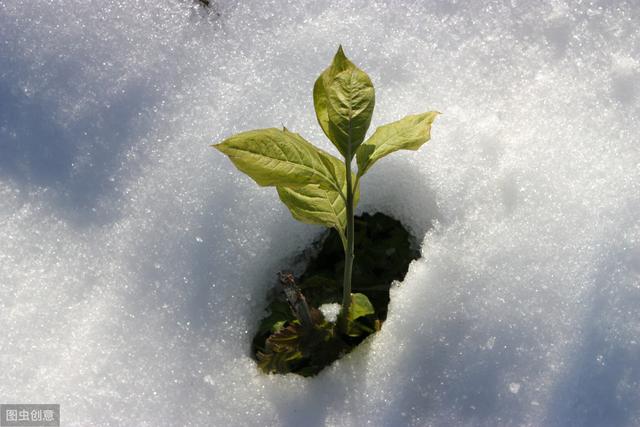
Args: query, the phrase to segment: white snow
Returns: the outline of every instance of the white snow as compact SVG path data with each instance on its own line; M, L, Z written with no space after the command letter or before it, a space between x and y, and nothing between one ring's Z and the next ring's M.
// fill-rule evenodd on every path
M331 303L327 304L324 304L319 307L318 308L322 313L326 320L330 322L334 322L336 321L340 311L341 305L337 303Z
M209 13L188 0L158 0L154 2L60 0L30 3L0 0L0 332L0 403L60 403L64 425L339 426L452 425L615 426L640 425L640 67L640 7L635 1L497 1L479 2L285 1L216 2ZM377 99L372 128L411 113L434 109L444 112L434 125L432 141L419 152L398 153L378 163L362 183L361 211L381 211L401 219L422 242L423 259L413 263L405 280L393 289L388 319L381 331L316 378L261 375L249 355L249 342L263 310L267 288L280 270L318 235L320 229L294 222L272 190L259 188L208 145L241 130L284 125L332 152L314 118L311 87L339 45L374 81Z

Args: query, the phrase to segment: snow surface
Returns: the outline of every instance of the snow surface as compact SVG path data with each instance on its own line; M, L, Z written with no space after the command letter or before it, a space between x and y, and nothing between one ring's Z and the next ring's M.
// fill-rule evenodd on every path
M341 308L341 306L339 303L330 303L326 304L323 304L317 308L322 312L325 319L330 322L336 322Z
M321 426L468 425L622 426L640 424L640 5L634 1L527 1L449 2L291 1L217 2L209 12L187 0L0 2L0 332L0 402L61 403L63 425ZM363 182L361 211L382 211L401 219L422 242L423 259L413 263L405 281L393 289L388 322L356 351L312 379L260 375L249 355L249 341L262 314L267 285L321 230L294 222L271 189L259 188L208 145L241 130L284 125L332 151L315 121L311 99L312 84L341 42L352 59L372 76L378 98L372 127L432 108L444 112L434 125L432 141L419 152L398 153L378 163Z

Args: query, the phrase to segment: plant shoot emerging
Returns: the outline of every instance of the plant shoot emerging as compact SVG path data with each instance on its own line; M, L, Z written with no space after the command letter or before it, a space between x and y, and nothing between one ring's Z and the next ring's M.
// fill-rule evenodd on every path
M369 138L365 140L375 105L374 87L368 75L353 64L339 47L330 66L321 73L313 87L313 101L318 122L325 134L341 155L340 159L314 146L298 134L285 129L270 128L249 131L237 134L213 146L229 157L235 166L262 186L275 186L280 199L287 206L294 218L302 222L336 228L341 239L345 256L342 303L336 333L347 336L353 333L356 319L367 314L373 309L365 294L351 294L351 281L354 252L354 210L360 198L359 181L379 159L400 149L416 150L430 139L431 125L439 113L434 111L412 115L378 128ZM357 165L357 174L352 171L354 161Z

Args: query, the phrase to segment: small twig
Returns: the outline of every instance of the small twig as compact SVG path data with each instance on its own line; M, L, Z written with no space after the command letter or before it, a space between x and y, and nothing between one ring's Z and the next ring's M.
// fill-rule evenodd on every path
M285 296L290 306L296 317L305 329L309 329L313 328L313 323L309 307L304 296L295 283L295 278L291 272L280 272L279 275L280 282L282 285Z

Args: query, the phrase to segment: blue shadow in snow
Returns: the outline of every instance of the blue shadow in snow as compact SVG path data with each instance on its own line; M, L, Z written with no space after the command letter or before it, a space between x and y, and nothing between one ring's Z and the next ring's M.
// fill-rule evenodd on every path
M145 89L145 82L137 82L126 88L126 92L108 100L110 105L94 106L87 115L62 123L53 114L57 110L56 99L44 96L27 96L17 85L5 78L0 81L0 179L10 181L23 188L34 186L53 190L53 208L62 216L80 224L107 223L117 215L114 206L98 207L99 200L116 195L123 154L135 142L133 132L139 133L140 128L148 119L148 114L143 114L155 100L151 90ZM7 65L0 61L0 67Z
M582 342L574 351L571 364L553 392L545 426L609 426L613 427L632 425L632 416L638 412L638 384L640 384L640 352L637 344L625 342L623 337L634 335L631 331L624 333L624 329L628 322L630 330L637 320L637 308L640 304L640 296L635 289L625 289L625 275L634 273L622 247L612 249L601 265L593 286L590 298L590 306L585 315Z

